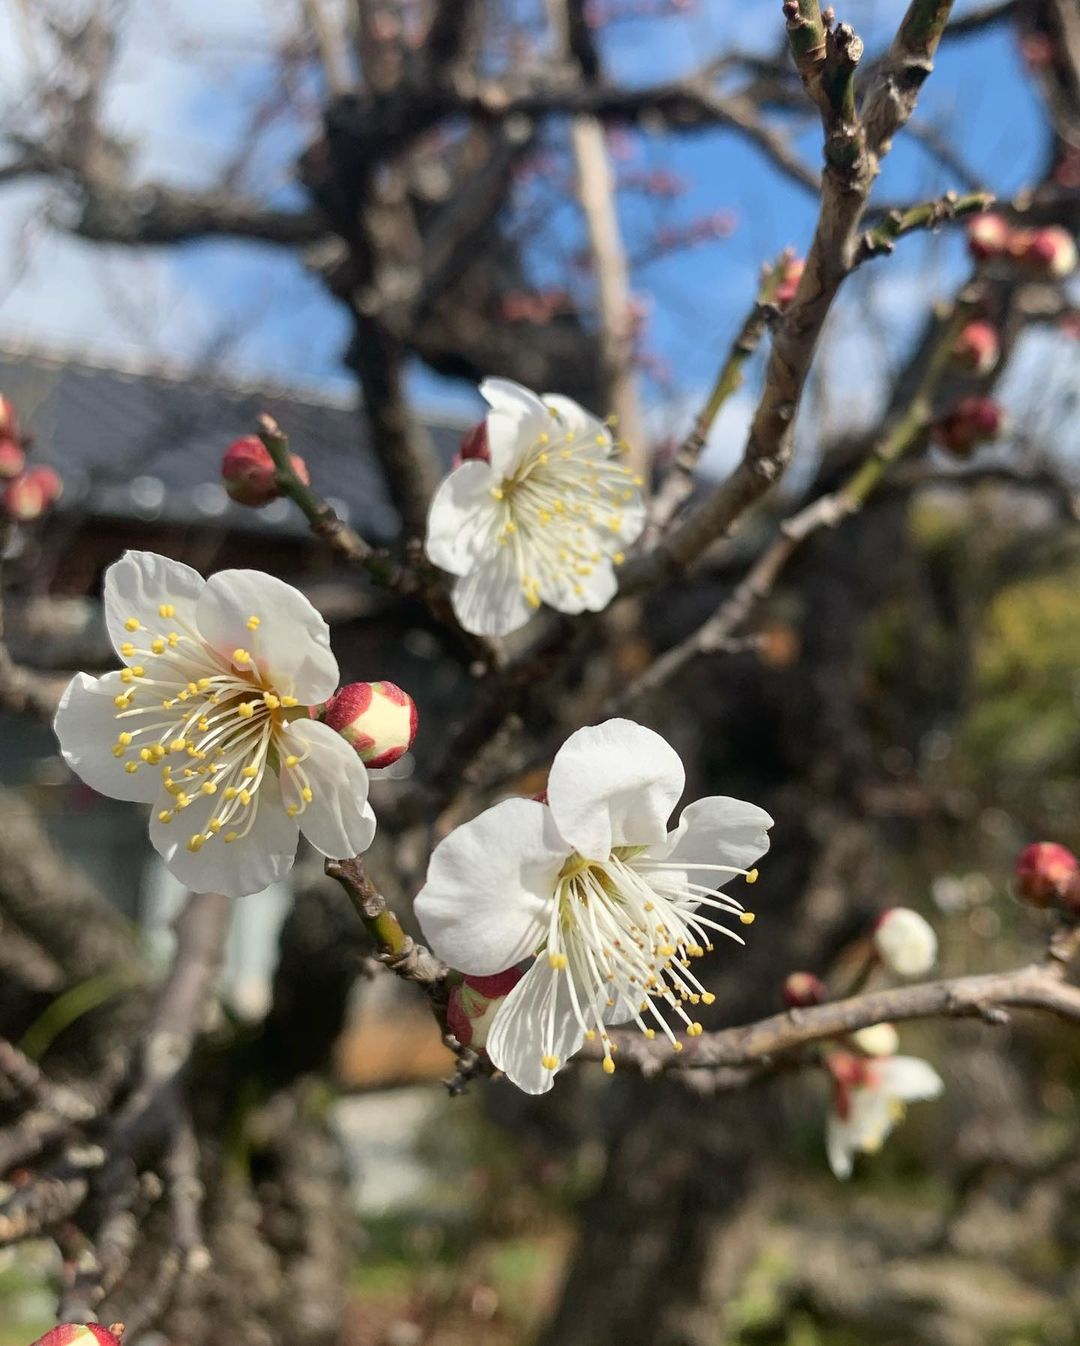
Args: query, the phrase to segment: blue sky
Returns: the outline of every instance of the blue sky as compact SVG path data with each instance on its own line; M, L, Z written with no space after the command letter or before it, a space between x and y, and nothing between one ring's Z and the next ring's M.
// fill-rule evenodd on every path
M125 357L190 362L226 331L231 366L248 377L349 387L338 362L347 334L344 318L294 256L273 248L218 241L134 255L68 240L41 224L48 193L31 184L0 192L0 336ZM758 267L787 244L804 251L813 227L815 203L734 133L721 131L675 139L634 133L626 142L628 170L664 168L684 179L687 194L667 207L628 193L621 210L632 251L661 223L677 224L702 214L730 210L738 223L731 237L683 251L639 271L635 285L650 307L649 346L674 372L673 392L645 380L644 391L658 426L678 428L708 381L755 289ZM202 0L151 0L136 8L110 105L112 124L141 147L137 163L145 174L194 186L213 178L245 135L251 107L271 78L268 44L282 32L284 7L262 0L233 0L224 8ZM1038 110L1011 33L1005 28L943 48L920 107L919 118L952 135L964 159L994 190L1010 194L1038 173L1043 147ZM838 341L836 394L854 416L872 407L883 356L867 360L865 321L870 317L882 352L894 353L964 264L961 239L947 235L905 241L895 256L873 263L834 320L851 339ZM605 57L612 75L633 84L675 77L731 44L770 52L783 36L777 0L701 0L677 20L621 20L603 34ZM909 138L901 138L878 185L879 199L919 199L955 186L946 172ZM290 163L307 132L302 122L281 120L248 170L284 201L296 198ZM840 9L877 51L902 11L902 4L856 0ZM576 226L572 209L563 209L535 260L538 279L559 280L558 252L573 248ZM419 405L469 410L474 393L417 370L412 382ZM0 11L0 82L27 77L27 55ZM736 442L753 400L750 389L728 409L717 433L723 444ZM820 163L820 134L810 113L796 143L808 164Z

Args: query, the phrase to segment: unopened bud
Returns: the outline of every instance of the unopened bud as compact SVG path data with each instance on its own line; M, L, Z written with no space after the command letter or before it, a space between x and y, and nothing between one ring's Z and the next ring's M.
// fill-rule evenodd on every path
M1002 255L1008 247L1010 236L1010 229L1005 219L998 214L984 214L973 217L969 222L967 228L968 247L971 256L977 260L984 260Z
M937 955L937 938L933 929L921 915L909 908L897 907L885 912L877 921L873 935L874 948L883 965L896 975L909 978L925 975L934 965Z
M1080 863L1072 851L1060 844L1049 842L1038 842L1025 847L1017 857L1014 867L1014 891L1021 900L1039 908L1046 908L1058 901L1066 901L1071 907L1075 900Z
M780 265L780 273L779 282L774 294L775 302L780 309L786 309L793 301L805 269L805 260L795 256L791 256L784 259Z
M989 373L997 364L1000 352L1000 344L996 330L990 323L983 321L974 321L965 325L958 334L952 349L952 358L959 367L979 375Z
M8 397L0 394L0 437L17 440L19 436L18 420L14 405Z
M450 990L447 1007L447 1024L450 1031L461 1045L479 1051L485 1046L495 1011L525 973L515 967L490 976L467 975Z
M824 983L811 972L797 971L790 974L785 980L782 992L784 1003L788 1008L806 1008L825 1003L829 998L828 990Z
M399 759L411 746L417 730L417 710L412 697L390 681L358 682L345 686L326 702L319 713L319 718L338 733L352 746L368 767L379 768L388 766Z
M31 1346L120 1346L124 1330L123 1324L114 1324L108 1329L98 1324L62 1324L55 1327L35 1341Z
M257 436L246 436L231 443L223 456L221 471L227 493L236 503L255 508L263 507L280 496L274 462L266 447ZM290 454L290 462L295 475L306 485L310 479L304 460L295 454Z
M1059 226L1052 225L1032 230L1021 230L1014 232L1009 243L1009 253L1027 270L1037 275L1049 278L1062 278L1068 276L1076 269L1078 258L1077 248L1073 236L1065 229Z
M456 459L455 466L466 461L475 460L490 462L486 420L480 422L464 434Z
M25 475L27 479L36 484L44 493L47 505L51 505L61 498L63 491L63 484L60 475L51 467L44 465L40 465L31 468Z
M863 1028L851 1034L851 1041L861 1052L870 1057L883 1057L895 1055L899 1045L899 1036L894 1026L889 1023L881 1023Z
M22 523L28 523L39 519L45 512L50 502L46 486L42 481L33 477L29 473L8 482L1 497L4 510L10 519Z
M993 440L1000 434L1004 424L1004 413L999 403L990 397L971 395L960 399L932 426L932 437L941 448L961 458L969 457L977 447Z
M1057 50L1053 40L1047 33L1032 33L1022 36L1020 43L1021 52L1028 68L1033 71L1045 70L1053 65L1056 59Z
M17 441L11 438L0 438L0 479L10 480L20 475L25 467L25 453Z

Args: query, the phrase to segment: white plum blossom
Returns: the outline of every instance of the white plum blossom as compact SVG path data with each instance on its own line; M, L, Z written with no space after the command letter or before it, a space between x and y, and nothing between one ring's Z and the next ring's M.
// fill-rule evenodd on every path
M322 854L340 859L368 848L375 831L365 767L351 746L332 729L309 718L309 707L325 701L337 689L338 671L325 621L300 592L259 571L227 570L205 580L192 568L150 552L128 552L105 573L104 604L108 633L124 668L97 678L77 673L63 694L54 725L64 759L85 782L109 797L153 804L149 837L171 872L189 888L238 896L258 891L287 873L293 864L300 831Z
M457 466L438 488L429 510L426 553L436 565L458 577L452 589L452 604L463 629L482 636L505 635L523 626L542 602L564 613L603 610L617 592L615 568L623 558L623 549L639 537L646 520L640 478L622 461L609 427L566 397L546 394L541 397L513 382L489 378L479 388L491 408L484 423L485 458L473 457Z
M867 1059L836 1052L828 1063L834 1082L834 1098L826 1129L826 1150L831 1169L839 1180L851 1176L855 1153L876 1153L895 1126L904 1118L907 1103L938 1098L945 1086L937 1072L923 1059L907 1056Z
M922 976L931 970L937 958L937 938L933 929L921 915L910 908L896 907L887 911L879 918L873 934L874 947L883 965L895 975L907 978Z
M535 961L496 1011L485 1046L491 1059L523 1091L539 1094L551 1088L554 1075L587 1039L601 1038L605 1071L614 1070L608 1025L633 1021L651 1039L660 1031L680 1051L672 1025L694 1037L702 1031L687 1009L715 1000L691 970L691 961L712 949L715 934L744 942L716 918L727 914L748 925L754 917L719 887L738 874L754 881L753 865L768 849L769 814L753 804L726 797L708 797L687 805L673 831L666 824L684 789L685 773L677 753L655 732L622 718L573 733L553 759L545 802L518 798L503 801L451 832L435 849L415 910L426 937L440 957L465 973L491 976L534 954Z

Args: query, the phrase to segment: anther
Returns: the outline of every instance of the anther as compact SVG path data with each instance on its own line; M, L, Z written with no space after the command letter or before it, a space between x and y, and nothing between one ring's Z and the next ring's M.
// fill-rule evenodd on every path
M745 911L739 914L739 922L748 926L754 923L756 917L755 913L749 911Z
M745 880L749 885L757 882L759 875L759 870L755 867L748 871L745 876Z
M251 615L247 620L246 625L249 630L254 631L258 629L261 624L261 619L256 615Z
M167 604L161 604L158 609L159 615L163 618L170 618L175 616L176 609L174 605L165 603Z
M541 1057L541 1063L544 1069L554 1071L559 1066L559 1060L555 1055L546 1054Z
M234 664L244 665L251 662L251 655L246 649L238 648L232 652L232 660Z
M124 628L130 632L134 632L140 629L140 623L138 619L134 617L130 617L124 621Z

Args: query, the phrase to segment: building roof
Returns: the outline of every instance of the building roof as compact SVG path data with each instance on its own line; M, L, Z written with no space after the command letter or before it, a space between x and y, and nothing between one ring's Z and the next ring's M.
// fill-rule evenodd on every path
M306 525L288 501L278 501L258 511L234 505L225 494L220 477L221 456L231 440L254 431L259 412L269 412L289 435L292 448L306 459L315 486L341 516L373 541L386 541L397 531L397 519L368 443L366 426L354 400L327 393L227 380L216 374L75 358L54 351L5 345L0 348L0 389L15 405L23 430L33 436L32 460L52 464L64 479L61 510L102 517L180 522L247 531L302 532ZM459 445L464 424L458 420L423 417L440 457L448 462Z

